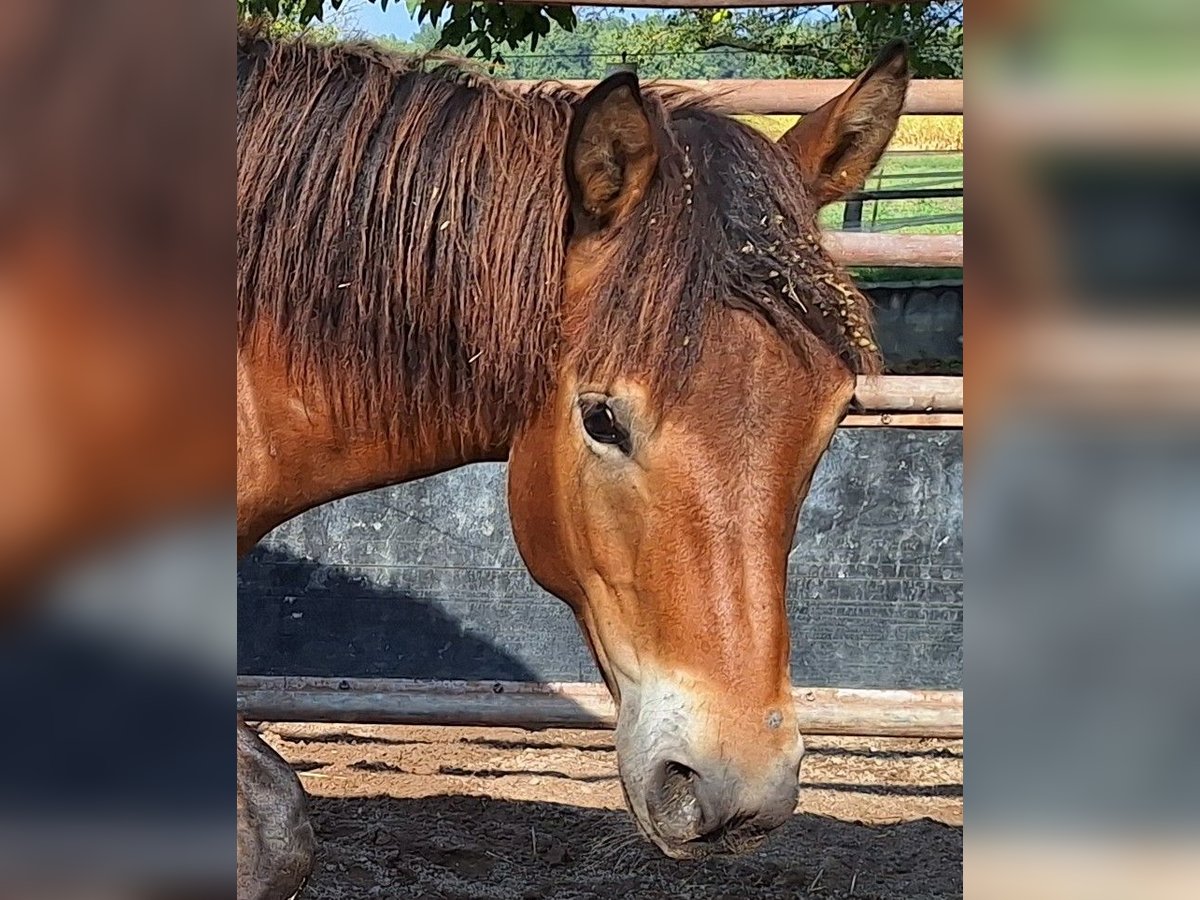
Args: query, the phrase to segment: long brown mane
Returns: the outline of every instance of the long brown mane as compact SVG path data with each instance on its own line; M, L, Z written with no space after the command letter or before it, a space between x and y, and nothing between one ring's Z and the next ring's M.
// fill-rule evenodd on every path
M294 377L322 387L348 423L394 424L422 412L425 420L515 422L544 395L561 348L565 248L571 226L562 159L575 94L551 85L521 94L455 66L399 57L366 45L278 41L242 28L238 44L238 267L239 349L266 337L286 352ZM645 99L660 133L661 175L636 213L615 232L613 277L595 288L576 351L585 367L643 371L658 383L681 386L721 310L731 306L754 311L804 353L818 337L858 373L879 368L866 304L820 248L794 167L782 151L758 133L686 96L651 90Z

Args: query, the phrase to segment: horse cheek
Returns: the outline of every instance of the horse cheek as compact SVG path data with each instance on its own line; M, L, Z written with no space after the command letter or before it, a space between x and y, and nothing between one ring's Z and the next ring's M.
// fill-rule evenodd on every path
M571 567L566 531L569 526L563 505L556 455L553 448L552 433L548 429L522 434L513 445L508 464L508 497L510 518L517 546L524 563L539 586L575 607L583 602L583 591Z

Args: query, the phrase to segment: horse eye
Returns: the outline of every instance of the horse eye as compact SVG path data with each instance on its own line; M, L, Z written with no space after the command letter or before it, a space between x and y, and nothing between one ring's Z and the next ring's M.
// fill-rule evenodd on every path
M582 417L584 428L590 437L597 442L616 446L625 453L630 453L628 434L617 422L610 407L603 403L597 403L584 408Z

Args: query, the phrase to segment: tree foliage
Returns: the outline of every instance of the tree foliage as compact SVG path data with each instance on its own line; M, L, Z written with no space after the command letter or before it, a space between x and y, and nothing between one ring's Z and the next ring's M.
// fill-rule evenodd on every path
M463 48L468 56L481 56L487 59L499 57L504 46L515 51L527 43L530 50L536 50L540 40L549 34L555 25L568 32L574 29L578 21L573 8L564 6L548 7L491 3L448 3L443 0L407 0L409 11L414 14L418 23L437 24L441 31L434 46L438 49L453 47Z
M793 77L852 77L869 64L880 47L893 38L905 37L911 46L910 62L916 77L962 77L962 2L925 1L893 4L854 4L836 7L829 13L802 7L754 10L744 12L689 10L674 15L675 26L687 31L696 45L702 48L735 48L788 59Z
M496 74L523 78L602 77L615 62L633 62L645 77L702 78L801 78L850 77L868 65L880 47L895 36L907 37L912 49L911 62L916 77L961 77L963 44L962 3L937 0L892 4L855 4L823 10L807 7L773 8L742 11L684 10L628 17L608 11L577 13L570 7L481 3L449 3L444 0L405 0L422 27L412 42L396 42L400 47L423 50L452 48L490 61ZM339 10L347 0L237 0L240 14L272 16L284 29L300 29L322 20L327 10ZM371 0L386 10L390 0Z
M295 35L303 30L321 37L332 39L337 36L336 29L329 25L314 24L323 22L324 9L321 0L237 0L238 15L242 18L259 18L269 20L271 33L283 37ZM342 0L336 0L335 7L341 4Z
M469 56L492 58L505 46L512 50L527 44L535 50L540 39L548 34L554 25L569 31L578 21L572 7L493 3L447 2L443 0L405 0L409 11L415 15L418 22L437 23L440 30L437 48L458 47ZM265 17L300 29L324 20L326 11L341 9L348 0L237 0L239 15ZM390 0L370 0L385 11Z

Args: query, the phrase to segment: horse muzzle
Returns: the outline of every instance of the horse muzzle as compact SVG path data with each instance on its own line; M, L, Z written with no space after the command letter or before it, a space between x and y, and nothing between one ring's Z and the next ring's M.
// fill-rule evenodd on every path
M785 728L773 711L736 717L720 716L708 703L699 707L683 701L676 691L657 691L648 704L644 695L623 706L618 723L617 746L623 789L640 830L668 856L680 859L747 852L758 846L769 832L790 820L799 795L799 769L804 747L790 715Z
M685 859L723 853L732 854L747 852L756 848L768 833L789 820L797 803L799 789L798 768L781 768L777 777L752 781L738 777L730 767L718 761L702 767L689 766L673 758L656 763L648 781L645 803L649 825L649 836L669 857Z

